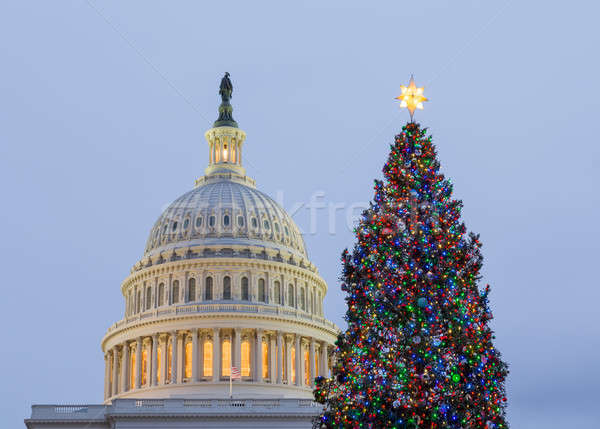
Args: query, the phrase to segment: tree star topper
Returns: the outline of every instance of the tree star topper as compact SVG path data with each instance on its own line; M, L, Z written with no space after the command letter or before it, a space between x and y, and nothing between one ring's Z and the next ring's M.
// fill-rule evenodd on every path
M428 99L423 95L424 91L424 87L417 88L414 81L412 74L408 86L401 85L401 95L395 98L401 100L400 107L402 108L406 107L410 111L411 122L412 120L415 109L423 110L423 102L428 101Z

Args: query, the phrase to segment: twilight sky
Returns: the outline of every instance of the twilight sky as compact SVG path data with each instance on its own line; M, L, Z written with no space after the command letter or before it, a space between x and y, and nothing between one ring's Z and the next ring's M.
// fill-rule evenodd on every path
M256 179L259 189L281 199L305 233L309 254L330 286L325 315L342 326L345 307L338 281L340 251L354 242L346 219L352 207L369 200L394 136L409 117L393 100L412 72L431 100L417 117L433 134L444 173L455 182L455 196L464 201L464 219L469 229L482 234L485 281L491 284L496 344L511 367L508 382L509 420L515 429L552 429L600 427L597 403L600 398L598 280L600 180L598 21L600 7L591 1L484 1L296 2L98 1L6 1L0 2L0 183L2 195L0 254L3 296L0 410L0 427L21 427L32 403L99 403L102 399L104 369L100 340L108 326L122 317L124 304L118 287L142 253L151 226L168 203L191 188L208 161L204 132L217 117L218 83L224 71L232 73L234 117L248 134L244 155L248 174ZM310 199L322 203L311 226Z

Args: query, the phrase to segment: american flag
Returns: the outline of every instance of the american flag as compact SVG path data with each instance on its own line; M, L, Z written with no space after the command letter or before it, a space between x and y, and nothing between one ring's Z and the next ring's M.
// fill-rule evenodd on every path
M232 380L236 379L241 380L241 374L240 370L236 367L231 367L231 376L230 376Z

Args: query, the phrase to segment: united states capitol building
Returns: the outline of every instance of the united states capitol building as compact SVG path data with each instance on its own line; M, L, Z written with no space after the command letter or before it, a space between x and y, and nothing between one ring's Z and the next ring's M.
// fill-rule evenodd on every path
M231 105L232 85L227 73L221 83L219 117L205 135L208 145L208 165L203 176L196 180L195 187L178 198L163 212L150 231L142 258L134 264L128 277L122 282L120 290L124 300L124 317L109 327L101 342L105 362L103 404L33 405L31 417L24 421L29 428L311 428L313 418L322 408L311 399L315 376L330 374L331 355L338 328L323 316L323 300L328 287L308 257L303 238L291 217L272 199L257 189L254 180L246 175L243 165L243 147L246 136L233 118ZM233 381L230 397L230 378L232 367L240 371L242 379Z

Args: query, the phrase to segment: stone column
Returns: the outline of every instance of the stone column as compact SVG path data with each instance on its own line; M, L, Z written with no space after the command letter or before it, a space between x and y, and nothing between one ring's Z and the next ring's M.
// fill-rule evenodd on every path
M198 368L199 364L198 351L198 329L194 328L191 332L192 332L192 382L198 382Z
M218 382L220 379L221 362L220 353L221 349L220 340L220 332L219 328L213 328L213 382Z
M291 353L291 340L288 336L284 336L286 357L286 363L285 361L286 367L286 380L288 385L291 385L293 381L291 368L292 370Z
M176 384L177 380L177 354L178 356L177 350L178 346L177 335L177 331L171 331L170 336L171 334L171 343L172 347L171 352L171 381L170 379L171 384Z
M161 368L158 369L161 371L161 379L160 384L162 385L167 384L167 376L168 374L167 369L168 355L167 357L168 351L168 338L165 334L161 347Z
M276 372L277 364L277 354L276 339L274 335L270 333L269 338L269 375L270 383L275 383L277 378Z
M206 335L204 331L202 331L199 335L198 356L199 357L197 370L198 378L199 379L204 377L204 346L206 339Z
M108 383L109 373L110 357L108 353L108 352L104 354L105 367L104 380L104 390L103 397L105 401L108 396Z
M124 342L123 344L121 372L122 373L121 380L121 392L126 392L129 387L129 368L130 364L129 359L129 346L127 342Z
M316 377L315 345L315 340L312 336L310 339L309 352L309 376L310 386L314 388L314 380Z
M234 331L235 332L234 339L234 349L232 354L232 358L233 366L237 368L241 373L241 334L242 332L240 328L235 328Z
M263 335L263 329L257 329L256 332L256 348L255 346L256 354L255 352L256 357L255 362L256 362L255 367L255 376L254 380L257 382L262 382L263 380L262 373L263 375L263 355L262 351Z
M277 331L276 338L277 355L276 360L277 358L276 370L277 374L276 375L276 384L282 384L283 362L283 340L281 331Z
M112 350L112 356L113 360L112 367L112 396L116 395L118 392L118 361L119 363L118 356L118 350L115 346Z
M150 385L155 387L158 383L158 360L157 356L158 352L158 334L152 334L152 344L151 357L152 361L151 368L151 372Z
M135 389L141 389L141 383L142 353L143 355L142 346L142 338L137 336L136 343L136 347L135 354L136 352L135 367Z
M302 360L303 362L302 355L302 344L300 335L296 333L295 338L295 356L296 360L295 364L296 370L296 386L303 386L303 381L304 375L302 369Z
M328 377L328 369L327 364L328 360L327 351L327 343L322 341L321 346L321 366L320 364L321 373L320 375L324 377Z

